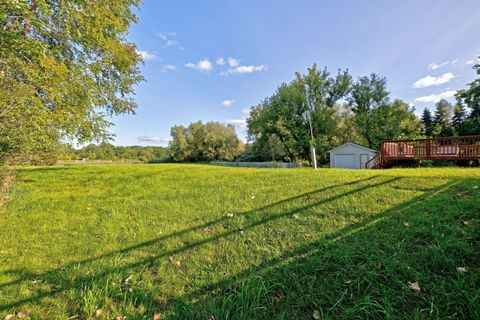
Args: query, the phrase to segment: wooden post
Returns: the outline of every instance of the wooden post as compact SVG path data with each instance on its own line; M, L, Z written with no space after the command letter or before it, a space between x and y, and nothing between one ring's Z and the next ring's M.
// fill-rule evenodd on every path
M429 158L430 158L431 154L431 145L430 141L432 140L429 139L427 140L426 141L426 157Z

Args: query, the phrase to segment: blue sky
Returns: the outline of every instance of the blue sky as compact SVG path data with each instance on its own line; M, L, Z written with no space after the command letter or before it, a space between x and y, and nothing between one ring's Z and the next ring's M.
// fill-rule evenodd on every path
M216 121L236 124L238 134L244 139L244 121L247 109L273 93L280 83L290 81L297 71L305 72L314 62L334 72L339 68L348 69L354 78L374 72L387 78L392 99L400 98L416 106L417 111L430 107L441 97L450 98L455 91L474 79L473 63L480 52L480 3L476 0L451 1L443 0L404 0L400 1L378 0L321 1L317 0L168 0L145 0L138 14L139 23L134 25L128 38L137 45L145 60L142 71L147 80L136 87L137 114L113 117L115 125L110 131L116 135L115 145L167 145L171 126L178 124L188 125L191 121Z

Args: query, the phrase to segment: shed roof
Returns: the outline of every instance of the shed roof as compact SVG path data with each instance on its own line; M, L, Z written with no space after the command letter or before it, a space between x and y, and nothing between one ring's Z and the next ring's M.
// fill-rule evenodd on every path
M370 152L374 152L377 153L378 151L362 146L351 142L347 142L328 151L329 153L336 150L349 145L353 146L366 150Z

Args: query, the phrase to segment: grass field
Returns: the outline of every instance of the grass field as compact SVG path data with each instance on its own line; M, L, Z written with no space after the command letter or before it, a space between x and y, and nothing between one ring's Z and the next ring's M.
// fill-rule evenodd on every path
M0 319L9 314L38 319L151 319L156 314L164 319L480 319L480 169L408 169L369 171L290 169L257 169L216 167L204 165L103 165L20 169L8 201L0 210Z

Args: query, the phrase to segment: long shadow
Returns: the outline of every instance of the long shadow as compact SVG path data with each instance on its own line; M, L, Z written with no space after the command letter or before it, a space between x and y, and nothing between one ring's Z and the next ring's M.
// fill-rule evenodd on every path
M20 306L27 303L32 303L46 297L55 295L73 288L79 288L83 284L116 272L123 272L126 270L133 270L142 266L151 265L153 261L162 258L172 256L233 235L241 231L237 228L223 232L213 236L187 244L183 246L154 255L126 265L116 267L106 268L97 274L75 278L73 282L66 279L62 279L62 273L67 269L94 262L117 254L121 254L156 244L163 240L224 222L229 218L222 217L211 222L193 227L127 248L108 253L100 256L69 264L60 268L40 274L36 274L28 275L17 280L2 284L0 288L16 285L29 280L46 278L51 279L56 279L56 283L55 288L46 292L41 292L30 297L22 299L6 304L0 306L0 311L2 311ZM370 188L379 187L391 183L400 179L399 177L392 177L392 178L358 187L343 193L337 194L318 201L314 201L310 204L280 213L269 216L261 217L259 220L243 226L242 230L247 230L263 224L283 218L292 216L294 214L358 193L365 191ZM255 210L250 210L237 215L247 215L260 211L264 211L291 201L323 192L336 190L340 187L345 186L352 186L376 179L378 177L374 176L365 179L327 187L309 192L274 203Z
M58 268L42 274L29 274L24 270L19 272L8 270L2 273L15 273L24 275L21 279L14 280L9 282L1 283L0 288L17 284L23 281L33 280L40 277L79 265L86 264L103 259L112 257L121 254L125 254L129 252L148 247L153 246L168 239L181 236L220 224L227 222L229 218L224 216L223 217L201 224L162 236L130 246L121 249L115 250L93 257L77 261L71 262ZM261 207L246 211L236 213L237 216L244 216L252 214L256 212L268 210L277 206L303 198L309 197L324 192L347 186L351 186L376 179L379 176L372 176L372 177L361 179L340 184L333 185L304 193L275 202Z
M395 318L402 319L445 318L476 319L480 317L480 297L478 289L479 277L473 273L457 281L458 272L451 260L466 263L472 268L480 268L480 252L465 249L459 258L455 252L438 252L439 240L432 237L433 230L423 224L457 223L449 235L439 233L438 238L451 237L441 243L453 246L450 241L458 240L462 213L447 217L424 214L438 209L438 198L450 193L461 182L452 180L444 185L406 202L311 242L299 248L288 251L232 276L196 289L186 296L179 297L164 307L169 311L169 319L197 319L210 317L216 319L311 319L313 310L317 310L322 319L382 319ZM424 287L419 295L407 287L408 282L419 280ZM461 238L466 242L458 244L458 249L472 241L471 234ZM402 221L410 220L412 225L404 226ZM459 302L457 295L464 299ZM420 208L426 212L417 212Z

